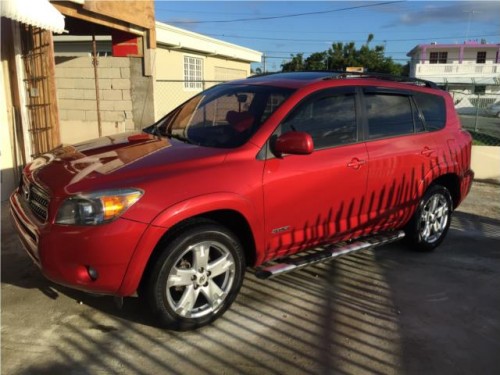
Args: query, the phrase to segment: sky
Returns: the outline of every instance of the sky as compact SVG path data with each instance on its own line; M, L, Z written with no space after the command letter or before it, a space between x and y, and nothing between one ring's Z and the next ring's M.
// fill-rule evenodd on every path
M407 53L416 45L434 42L460 44L467 40L485 40L489 43L500 44L500 1L335 1L167 1L155 0L155 14L158 21L262 52L266 55L266 71L280 70L283 62L289 61L291 54L303 53L306 58L310 53L326 51L334 42L355 42L358 47L365 42L370 33L375 34L370 46L384 45L386 54L399 63L404 64L408 61ZM262 64L253 64L253 68L259 67L263 68Z

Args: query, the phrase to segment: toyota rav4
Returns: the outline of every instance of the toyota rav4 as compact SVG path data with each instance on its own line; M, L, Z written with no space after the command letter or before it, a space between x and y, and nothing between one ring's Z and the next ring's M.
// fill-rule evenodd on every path
M404 237L409 246L426 252L441 244L448 230L452 212L469 192L473 175L470 168L471 136L462 128L449 95L425 81L413 81L365 74L354 75L326 72L305 72L260 76L218 85L195 96L141 132L109 136L71 146L61 146L41 156L25 167L20 185L10 198L12 217L23 244L44 275L56 283L93 293L114 295L119 298L138 294L147 300L162 326L182 330L206 325L222 315L234 301L242 283L246 267L256 267L255 276L266 278L356 250L372 248Z

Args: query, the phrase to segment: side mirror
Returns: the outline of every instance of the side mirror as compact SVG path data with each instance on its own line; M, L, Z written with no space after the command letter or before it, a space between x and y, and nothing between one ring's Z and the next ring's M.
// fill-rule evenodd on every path
M292 131L281 135L275 141L272 148L273 151L277 157L281 157L285 154L300 155L305 155L310 154L314 151L314 146L312 138L309 134L305 132L296 131Z

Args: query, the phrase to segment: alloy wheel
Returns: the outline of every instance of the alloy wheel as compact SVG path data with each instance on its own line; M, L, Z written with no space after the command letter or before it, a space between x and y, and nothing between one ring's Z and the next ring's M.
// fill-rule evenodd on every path
M175 313L184 318L199 318L215 312L220 308L231 290L235 276L235 261L229 249L223 244L217 241L203 241L190 246L177 258L167 278L166 298L170 306Z
M422 210L420 226L420 236L422 240L428 243L433 243L439 240L445 231L446 230L449 218L449 205L446 197L441 194L434 194L425 204Z

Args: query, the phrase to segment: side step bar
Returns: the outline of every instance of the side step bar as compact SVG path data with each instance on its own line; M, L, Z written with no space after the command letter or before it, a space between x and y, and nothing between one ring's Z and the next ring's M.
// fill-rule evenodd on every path
M256 270L255 275L261 279L267 279L285 273L297 270L316 263L325 262L346 254L363 250L371 249L376 247L394 242L403 238L405 234L402 230L390 233L375 235L371 237L362 238L349 243L345 243L330 245L325 248L314 253L309 253L305 255L292 258L284 258L278 263L262 268Z

